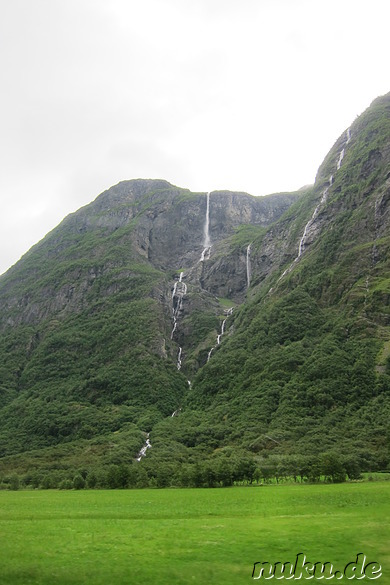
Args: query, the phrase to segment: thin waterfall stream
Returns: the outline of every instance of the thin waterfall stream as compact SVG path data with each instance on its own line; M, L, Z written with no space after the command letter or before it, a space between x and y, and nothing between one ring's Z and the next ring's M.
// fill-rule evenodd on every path
M210 258L211 248L211 244L209 231L210 217L210 192L208 192L206 196L206 214L204 226L203 231L203 250L201 255L200 262L204 262L206 260Z
M226 316L222 323L221 327L221 331L219 335L218 333L217 340L217 345L220 345L222 336L224 335L225 331L225 327L227 319L233 312L233 307L232 307L228 309L224 311L224 312ZM213 346L208 353L207 362L209 361L214 350L216 346Z
M173 323L173 328L171 332L171 340L172 340L177 329L178 316L182 308L183 301L183 297L187 294L187 285L183 281L184 272L180 272L179 280L175 282L172 294L172 301ZM177 369L180 370L182 362L182 347L179 347L177 362Z
M183 298L187 293L187 286L183 281L184 272L180 272L179 280L175 282L172 293L172 304L173 326L171 333L171 340L173 340L177 329L179 315L182 309L183 302ZM199 263L209 259L211 251L210 228L210 192L208 192L206 196L206 213L203 228L203 249ZM182 360L183 348L179 346L176 365L178 370L180 370L182 365Z
M315 208L311 217L304 227L304 231L299 243L297 256L286 270L282 274L278 280L279 281L288 273L290 272L295 264L300 258L305 251L306 243L312 227L322 207L323 207L327 200L329 189L333 184L334 178L332 173L328 179L328 183L321 195L321 200ZM336 171L340 169L343 160L345 155L345 148L349 143L351 139L351 132L349 127L346 131L345 141L339 154L336 166Z
M249 244L247 248L246 255L246 263L247 283L247 287L249 290L250 285L251 275L251 265L250 260L251 248L251 244Z
M149 433L147 433L147 436L145 444L140 451L137 456L136 460L139 461L145 456L148 449L152 448L149 437Z

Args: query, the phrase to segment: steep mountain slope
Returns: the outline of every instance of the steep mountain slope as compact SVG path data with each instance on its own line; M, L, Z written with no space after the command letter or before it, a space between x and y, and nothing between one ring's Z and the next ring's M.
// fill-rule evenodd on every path
M236 442L256 453L320 453L327 450L354 455L363 468L382 469L389 463L389 380L390 314L389 310L390 238L389 198L390 194L390 94L378 99L337 141L320 168L312 191L290 208L286 216L251 245L252 284L249 301L229 319L234 331L195 379L189 403L195 409L209 405L209 419L223 426L223 443Z
M5 455L81 439L90 439L126 430L127 459L132 459L144 441L142 431L149 431L158 420L168 416L180 406L188 386L187 379L179 370L178 356L182 351L177 342L182 334L176 324L186 316L187 347L195 352L218 321L218 316L223 310L217 298L202 287L204 232L209 196L174 187L165 181L134 180L121 183L101 195L91 204L68 217L0 279L1 373L1 454ZM276 220L298 196L293 194L271 196L259 199L246 194L213 193L208 233L210 247L229 237L242 222L250 221L258 230ZM237 276L232 294L241 300L245 287L244 273ZM186 269L186 283L178 282L180 270ZM198 368L197 359L193 359L192 368Z
M232 192L192 193L163 181L126 181L101 194L95 201L67 218L0 279L1 374L0 401L0 470L26 473L32 469L58 470L57 480L83 467L86 476L95 465L134 463L135 483L165 485L174 479L179 485L227 484L235 477L252 478L255 464L274 473L318 477L318 457L324 457L333 471L341 461L351 477L361 469L384 469L389 463L390 323L389 298L390 94L377 99L337 140L318 171L315 185L294 193L257 198ZM153 447L140 462L133 462L148 432Z

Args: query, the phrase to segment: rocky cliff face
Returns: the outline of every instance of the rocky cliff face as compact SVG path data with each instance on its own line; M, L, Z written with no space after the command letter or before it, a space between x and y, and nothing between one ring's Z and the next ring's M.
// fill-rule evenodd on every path
M100 195L94 202L68 217L0 280L0 312L3 324L35 323L50 316L65 314L80 310L88 304L88 296L99 287L99 296L108 296L121 290L125 279L131 277L133 263L146 263L161 272L160 279L170 272L182 269L194 276L194 282L199 280L199 261L202 252L206 211L206 193L199 194L175 187L164 181L133 180L120 183ZM266 226L277 220L300 195L286 194L257 198L244 194L225 192L217 192L210 195L210 239L213 247L230 235L242 224ZM221 294L215 282L211 288L214 294ZM46 277L51 270L55 271L51 280ZM242 289L242 285L235 284L234 291Z
M100 196L96 201L99 210L105 209L105 215L98 220L100 224L109 225L117 229L137 218L134 228L133 242L138 252L150 261L156 268L166 270L193 266L199 260L203 248L204 228L206 213L206 193L198 194L174 187L163 181L140 181L128 181L119 184ZM212 246L234 233L236 228L242 225L268 226L277 220L300 195L295 193L273 195L265 197L254 197L244 193L235 193L226 191L210 193L210 238ZM134 207L129 210L129 203Z

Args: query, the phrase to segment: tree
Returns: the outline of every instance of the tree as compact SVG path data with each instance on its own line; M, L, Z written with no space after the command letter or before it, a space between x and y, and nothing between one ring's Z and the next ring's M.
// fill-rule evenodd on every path
M16 491L19 490L20 484L19 476L16 474L14 474L10 476L9 483L9 489L12 490Z
M95 471L90 471L88 475L86 480L88 488L92 488L92 489L96 487L98 480L98 478Z
M346 471L337 454L333 453L324 453L321 457L320 464L321 470L323 475L325 475L325 479L333 483L340 483L346 481Z
M73 488L77 490L84 489L85 485L85 481L81 474L76 474L73 480Z
M361 474L361 468L358 457L354 455L349 455L351 456L346 456L343 460L343 465L346 472L350 480L356 480L361 479L362 475Z

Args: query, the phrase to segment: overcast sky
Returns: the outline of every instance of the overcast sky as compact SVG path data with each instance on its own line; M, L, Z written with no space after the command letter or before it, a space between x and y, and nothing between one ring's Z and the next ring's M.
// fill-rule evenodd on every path
M163 178L179 186L201 191L220 189L242 190L257 195L296 189L313 181L318 167L335 140L376 97L390 91L388 30L390 19L390 0L1 0L0 53L1 76L0 274L67 215L93 200L102 191L121 180L135 178Z

